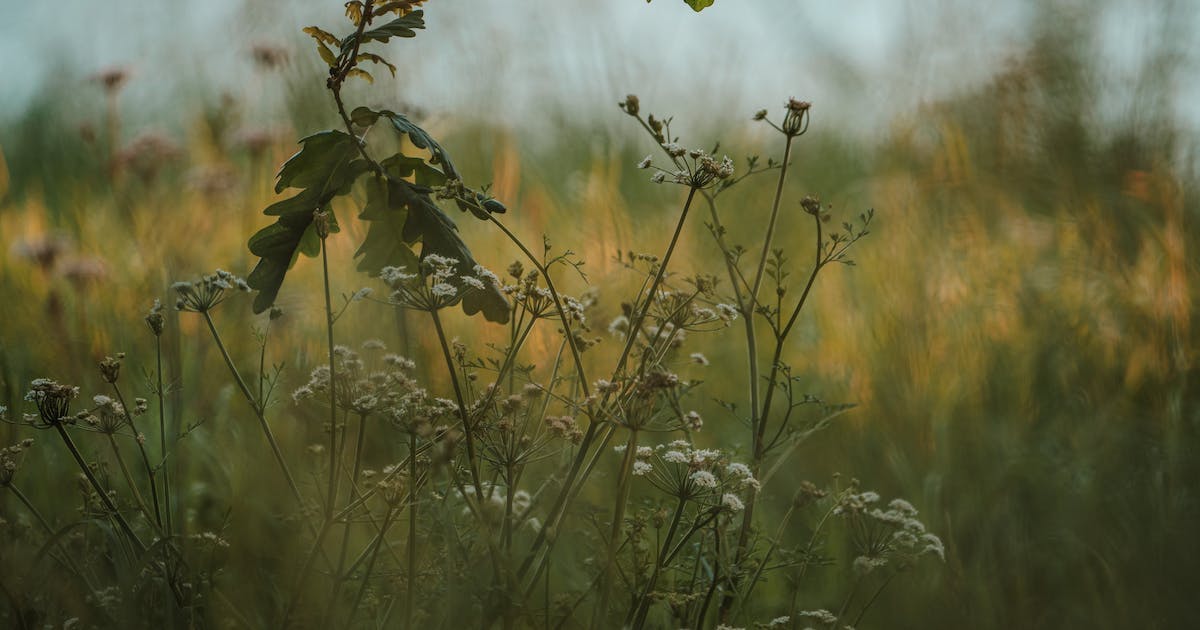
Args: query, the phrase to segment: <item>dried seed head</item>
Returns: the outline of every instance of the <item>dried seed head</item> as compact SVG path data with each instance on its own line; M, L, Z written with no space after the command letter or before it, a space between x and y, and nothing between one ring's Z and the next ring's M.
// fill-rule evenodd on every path
M634 116L638 116L640 109L640 103L638 97L632 94L628 94L624 102L620 103L620 107L629 115Z
M321 240L325 240L329 236L331 229L330 215L328 211L321 209L314 212L313 217L313 222L316 233Z
M803 134L807 129L811 103L790 98L786 104L787 110L781 129L787 136L798 136Z
M41 426L49 427L73 421L70 415L70 401L78 396L79 388L74 386L62 385L50 379L40 378L31 382L30 388L25 397L26 401L34 402L37 407L39 414L32 419L36 422L40 420Z
M116 358L109 356L99 363L99 368L103 379L110 384L114 383L118 380L120 371L121 363L120 358Z
M161 336L164 330L165 322L165 318L163 314L163 307L160 300L155 299L152 307L144 319L152 332L156 337Z
M820 216L821 204L819 199L811 196L805 196L800 203L805 212L814 216Z

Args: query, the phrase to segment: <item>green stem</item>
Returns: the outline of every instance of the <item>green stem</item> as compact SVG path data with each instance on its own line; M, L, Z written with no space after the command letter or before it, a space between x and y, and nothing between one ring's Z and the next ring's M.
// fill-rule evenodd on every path
M152 521L156 523L160 531L163 527L163 523L156 481L156 473L145 450L144 435L139 432L123 396L116 383L112 383L113 390L124 411L125 418L133 432L148 479L154 509ZM142 498L138 497L140 503Z
M113 453L124 478L137 504L139 509L149 522L154 523L154 518L151 514L149 508L142 497L135 481L122 455L113 435L106 434Z
M501 569L498 551L482 511L482 502L484 498L478 467L474 433L466 402L440 318L436 309L430 309L430 313L454 391L467 449L468 468L474 490L474 501L464 492L462 496L481 526L492 563L494 576L499 581ZM449 471L454 482L458 481L454 471Z
M587 477L586 473L577 483L578 474L589 455L589 449L597 434L599 423L589 406L589 413L592 417L563 485L547 518L546 526L538 533L518 572L518 578L524 578L536 560L541 558L543 562L547 555L538 553L547 540L547 531L556 531L572 497ZM631 322L631 331L613 374L614 380L623 369L645 314L662 279L676 246L697 189L689 187L689 192L670 242L649 292L646 305L635 314L636 322ZM579 356L575 357L585 395L590 398L587 382L583 377L582 364ZM510 232L505 231L533 261L532 255ZM536 581L536 575L541 570L540 565L535 572L535 578L531 583ZM572 339L572 352L576 352ZM608 397L606 393L602 406Z
M890 573L880 585L868 601L864 605L856 616L853 624L854 628L859 626L862 618L864 617L867 611L874 603L895 576L897 573Z
M776 337L767 389L760 412L756 407L752 408L752 457L751 468L755 476L759 474L766 455L764 441L768 419L773 400L783 348L789 333L810 294L816 278L823 265L821 243L823 237L820 217L814 215L816 230L815 256L814 265L801 296L788 321ZM758 490L751 488L739 532L734 564L739 564L747 552ZM731 588L722 599L719 615L721 622L728 622L728 615L736 597L736 589ZM757 351L753 342L748 341L755 355L751 365L754 382L751 392L753 398L757 399ZM752 332L752 325L747 325L748 332Z
M663 541L650 578L640 594L625 621L628 626L632 621L632 627L636 630L643 626L650 606L650 596L655 587L662 568L667 561L670 554L671 545L680 524L686 504L686 499L681 497L673 515L665 540Z
M166 532L169 537L173 534L173 519L168 460L166 420L165 415L165 400L162 365L162 350L161 337L156 334L156 377L157 383L156 392L160 430L160 454L162 473Z
M790 155L794 136L787 135L780 172L772 205L771 213L759 263L757 267L750 293L751 302L756 304L761 283L764 276L765 268L776 227L783 190L789 166Z
M444 330L436 309L429 311L434 324L437 336L447 368L455 395L461 421L463 428L468 457L468 467L477 500L483 501L483 493L477 463L474 431L469 416L465 398L462 391Z
M613 371L611 380L615 382L623 370L640 331L642 324L652 305L657 291L662 281L674 252L696 193L698 189L694 187L689 187L689 192L667 249L646 295L646 302L634 312L634 316L630 323L630 331L617 364Z
M630 435L628 439L620 473L608 543L608 553L600 586L600 598L593 622L593 627L607 628L608 608L617 559L617 551L622 541L624 515L630 492L633 465L636 459L637 450L638 432L637 428L630 428Z
M58 422L54 425L72 456L110 514L117 522L123 532L140 553L144 553L148 549L133 530L130 524L120 512L83 458L62 422Z
M372 544L372 550L366 566L348 618L345 627L351 629L366 590L377 559L379 551L383 544L385 535L392 523L392 519L396 511L394 507L390 506L385 514L380 530Z
M410 451L409 462L409 479L408 508L409 512L408 535L406 606L405 607L406 620L405 627L412 627L417 585L416 576L417 554L417 526L418 520L416 495L417 487L417 434L413 431L410 435L409 446Z
M755 571L744 591L744 595L738 599L735 606L732 610L731 618L736 619L746 601L748 594L752 592L762 575L771 557L778 547L790 520L796 508L796 501L794 497L792 502L781 521L774 539L761 559L757 564Z
M335 579L334 588L327 611L327 615L333 610L346 576L345 563L348 552L351 527L350 521L347 517L338 555L337 569L334 575ZM350 471L350 491L353 498L357 496L357 487L355 483L361 462L361 457L364 446L366 414L359 414L358 432L354 454L352 467ZM343 448L345 440L342 440Z
M233 362L221 338L209 313L205 310L202 314L220 352L237 385L252 409L268 442L278 466L285 476L288 485L295 499L303 510L304 504L304 499L292 475L276 439L265 417L264 410L249 389ZM314 527L309 523L310 531Z
M335 509L336 496L338 491L337 463L338 451L337 407L337 389L333 326L334 319L332 307L327 248L327 238L321 238L321 250L323 281L326 316L326 323L329 369L329 419L330 425L329 472L327 489L326 510L327 519L332 517Z
M54 544L62 554L62 558L55 558L68 567L82 582L89 592L94 592L95 588L75 560L71 552L62 545L61 540L55 539ZM14 485L10 483L6 486L34 517L49 536L54 537L56 533L48 521L24 494Z

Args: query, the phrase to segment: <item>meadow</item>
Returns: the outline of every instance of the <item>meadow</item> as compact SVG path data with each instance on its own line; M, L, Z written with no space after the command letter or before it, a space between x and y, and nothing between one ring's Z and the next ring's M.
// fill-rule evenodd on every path
M700 585L740 518L712 507L714 551L703 532L657 585L665 508L650 487L633 486L622 518L634 456L604 455L574 499L543 583L531 583L519 608L498 603L514 592L494 555L535 542L584 424L585 385L561 375L573 370L560 317L530 329L514 368L501 366L521 330L447 307L437 325L463 356L452 379L427 314L388 303L389 286L356 270L355 252L368 228L357 216L370 197L361 185L331 202L341 230L326 241L334 311L346 305L332 334L371 362L371 339L413 362L408 375L436 397L452 399L460 380L481 398L496 371L509 379L502 400L541 409L530 422L571 415L580 425L552 427L560 441L538 453L521 485L533 507L514 518L515 480L465 483L464 446L430 437L432 429L382 422L359 447L341 500L368 487L361 468L390 479L396 465L413 466L379 512L344 522L325 546L312 542L333 519L330 453L347 457L369 414L345 411L341 432L329 430L330 401L294 395L330 357L321 260L300 258L270 312L254 313L253 295L227 295L212 315L223 345L215 344L204 313L177 311L174 285L223 268L245 278L257 262L246 241L272 220L261 211L279 200L274 178L303 135L342 125L306 55L285 70L265 55L262 69L287 89L287 122L259 129L244 123L237 94L191 113L185 132L172 136L122 114L120 75L50 87L35 107L0 128L0 405L7 407L0 446L35 441L8 454L0 505L4 627L277 627L282 617L298 626L441 627L463 623L512 627L620 627L597 599L625 586L635 599L625 622L656 627L716 626L725 582L697 616L685 577ZM820 95L766 95L763 105L778 122L787 96L812 98L811 129L795 140L773 243L796 269L786 298L794 299L811 267L814 220L800 199L817 196L838 225L874 208L870 232L850 250L854 265L824 268L787 344L789 385L823 402L797 406L801 428L757 473L757 544L777 552L756 593L721 622L737 627L818 626L798 610L864 611L838 622L861 628L1184 628L1195 618L1200 521L1200 390L1195 389L1197 201L1193 139L1151 95L1168 87L1149 80L1137 115L1107 124L1086 49L1048 33L983 86L894 116L882 137L869 141L822 124ZM553 137L529 141L500 126L457 121L452 112L414 118L445 146L460 173L508 207L502 221L522 240L584 265L551 265L559 291L586 299L586 363L609 365L635 344L609 323L634 318L655 263L628 253L661 255L688 189L653 183L638 161L663 152L631 116L624 93L598 121L565 118ZM102 432L71 428L84 456L142 536L153 540L150 512L168 514L193 578L176 613L157 570L183 566L170 559L137 561L55 431L23 416L37 411L25 395L38 377L78 386L84 402L111 389L99 365L119 353L124 396L149 400L136 429L118 428L111 449ZM661 346L659 359L695 391L662 399L704 418L702 430L655 428L648 444L683 436L736 462L753 459L744 406L748 350L739 322L690 335L683 350ZM853 565L855 536L820 531L821 514L860 489L907 500L944 545L944 555L880 569L886 589L852 595L867 573ZM752 270L775 195L776 167L721 192L725 242L746 244ZM739 176L753 153L779 162L782 146L746 111L714 127L677 117L671 128L690 142L732 156ZM725 256L699 213L684 225L671 267L676 294L694 274L725 275ZM495 225L448 208L477 261L501 275L524 255ZM137 447L160 447L157 386L170 455L152 466L169 472L172 496L150 510ZM502 486L509 503L491 532L469 495ZM312 569L313 557L337 553L362 549L356 578ZM268 420L304 503L298 507L254 416ZM58 104L66 90L93 92L97 105L86 113ZM385 537L390 518L418 503L429 524L403 523ZM261 406L247 405L222 350L255 391ZM406 554L419 534L427 551L418 575ZM156 299L165 305L159 337L145 321ZM672 104L641 102L641 111L669 116ZM729 280L713 288L714 304L729 301ZM343 612L324 601L353 602Z

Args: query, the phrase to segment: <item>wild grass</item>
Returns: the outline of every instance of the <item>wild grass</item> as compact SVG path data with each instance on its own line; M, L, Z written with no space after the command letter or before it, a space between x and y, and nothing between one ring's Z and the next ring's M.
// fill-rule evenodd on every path
M823 273L786 344L797 392L857 406L799 445L773 474L756 504L760 553L771 547L786 569L770 572L735 625L762 623L806 609L837 609L857 578L849 562L825 567L826 557L853 560L852 538L812 536L828 503L794 503L798 488L844 490L855 477L887 498L905 496L945 543L946 561L901 574L873 603L858 627L1182 627L1190 620L1200 509L1196 496L1197 397L1194 388L1196 186L1178 157L1188 149L1177 128L1149 117L1110 129L1087 123L1102 104L1082 97L1086 68L1068 47L1035 49L979 91L898 115L887 137L867 146L820 126L821 101L813 107L813 129L794 146L773 243L803 266L811 255L814 222L797 200L816 194L842 218L876 207L871 235L853 250L856 267ZM357 458L354 412L345 419L344 442L330 442L327 406L292 401L314 367L329 363L320 267L303 260L288 278L262 354L259 334L269 321L251 315L249 298L233 296L212 313L224 346L256 397L258 379L282 365L274 403L263 408L306 504L300 509L202 316L166 309L161 351L143 319L155 298L174 304L168 286L217 267L249 271L245 240L261 223L276 168L293 152L292 135L237 133L232 105L203 115L170 155L151 155L155 173L109 172L102 138L77 154L34 141L15 151L0 141L12 180L0 203L0 230L8 250L1 271L0 377L10 421L34 409L22 399L36 377L80 386L82 403L113 392L96 365L125 351L119 382L131 409L144 396L148 412L133 419L151 454L159 453L157 374L163 374L164 432L182 437L168 460L180 552L206 585L203 605L174 609L172 588L147 591L133 584L171 580L121 563L119 532L94 525L103 511L56 432L6 424L6 444L35 443L7 456L18 468L0 499L5 624L128 626L187 621L220 627L275 625L293 609L297 624L337 623L473 622L511 591L490 563L538 536L522 519L497 518L492 550L482 537L456 543L443 540L474 528L451 492L419 504L432 525L412 526L403 487L366 519L332 531L328 562L352 547L377 580L335 580L319 556L309 585L295 580L329 511L329 452L341 449L351 470L401 464L409 479L423 478L404 458L421 432L373 427ZM629 272L617 251L660 254L684 201L678 188L652 185L635 164L656 146L637 130L579 146L589 127L564 130L561 145L534 149L502 130L458 128L449 120L439 138L455 151L458 167L510 207L505 223L525 242L571 249L600 293L587 315L600 344L586 352L589 362L612 366L624 341L605 330L647 275ZM631 566L655 566L652 552L672 525L647 487L634 487L624 521L611 517L622 472L637 460L608 455L576 501L569 533L579 544L557 546L548 571L553 592L499 616L498 625L607 627L591 585L607 583L619 600ZM729 329L690 338L678 375L705 382L687 404L705 420L694 441L752 464L756 446L747 429L717 401L740 400L746 390L746 345L737 320ZM356 346L374 337L416 364L406 375L442 398L455 398L430 316L367 301L354 302L337 323L338 342ZM100 434L71 431L83 459L100 461L95 484L112 487L140 535L149 533L156 509L136 440L125 429L113 446ZM753 271L774 200L774 171L721 194L727 242L746 244ZM327 241L334 296L381 284L353 271L351 259L363 227L351 219L362 197L334 205L344 231ZM699 221L685 225L670 269L724 273L721 251ZM437 325L480 356L509 342L512 329L445 311ZM479 259L499 273L522 254L492 225L462 221L463 236ZM553 323L530 330L523 359L544 384L563 346ZM411 605L410 532L432 543L422 549L470 552L467 558L420 557L425 603ZM779 157L783 150L731 123L721 151ZM588 283L563 269L554 275L564 293L580 295ZM562 442L541 470L569 463L570 446ZM667 606L657 604L647 623L668 625ZM706 625L715 625L722 598L714 595ZM630 541L611 561L613 533ZM519 487L483 478L478 490ZM335 494L348 502L357 490L342 482ZM805 556L810 539L819 541L822 556ZM161 151L166 144L142 141L139 151ZM57 129L75 129L81 121L62 117ZM538 510L550 505L530 486ZM735 543L739 518L727 518ZM701 352L708 365L685 360Z

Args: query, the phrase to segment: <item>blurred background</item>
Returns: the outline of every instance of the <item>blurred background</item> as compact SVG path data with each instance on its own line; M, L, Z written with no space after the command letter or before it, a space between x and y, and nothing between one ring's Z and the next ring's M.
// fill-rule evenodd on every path
M578 251L600 295L597 329L619 312L617 249L656 252L680 205L678 190L650 184L634 164L655 147L615 105L629 92L640 95L643 111L672 116L684 144L779 158L782 147L751 114L767 107L777 119L788 96L813 101L811 131L798 144L787 199L816 195L850 218L873 206L877 224L853 254L858 266L826 272L790 352L808 392L859 406L789 460L786 479L824 482L837 472L914 503L947 545L946 565L922 567L885 592L863 626L895 628L1183 628L1194 624L1200 560L1200 389L1196 388L1197 206L1197 142L1200 131L1200 6L1188 1L850 1L839 3L722 0L698 15L676 0L497 2L434 0L426 7L427 31L387 47L399 75L352 88L348 101L411 112L447 147L471 184L491 183L518 233ZM6 5L0 12L0 55L6 68L0 120L0 403L17 410L29 380L44 375L99 390L94 360L125 350L129 375L151 368L152 343L141 317L171 283L220 267L245 275L255 262L244 248L271 200L273 175L302 135L337 124L314 47L299 28L315 23L342 32L341 3L241 1L149 3L68 1ZM232 463L261 451L256 427L219 420L243 411L230 386L203 378L221 365L194 318L173 318L169 370L178 381L171 410L177 427L210 418L188 451L221 494L256 483L253 469ZM286 311L271 356L286 364L284 391L299 385L321 355L315 265L301 260L280 297ZM771 202L768 182L750 181L729 193L724 208L737 241L752 246ZM364 305L348 326L420 358L428 350ZM469 217L456 218L480 262L502 269L518 253ZM337 208L347 227L333 254L345 261L337 283L348 292L371 282L353 273L351 256L361 234L350 203ZM719 273L717 250L701 226L693 224L678 269ZM226 333L247 359L258 357L246 300L221 307ZM701 399L708 439L736 446L744 433L713 404ZM697 341L715 366L741 364L737 334ZM785 218L779 242L803 260L811 235L799 212ZM281 408L284 439L298 452L319 430L289 421L289 403ZM736 396L739 378L695 369L717 398ZM768 492L767 517L792 494L783 482ZM455 335L490 335L460 317ZM69 483L47 477L44 492Z

